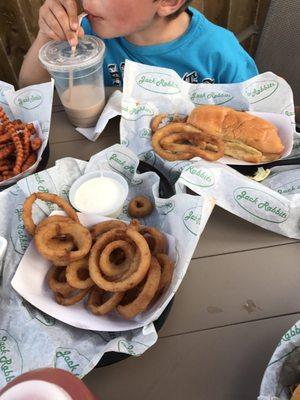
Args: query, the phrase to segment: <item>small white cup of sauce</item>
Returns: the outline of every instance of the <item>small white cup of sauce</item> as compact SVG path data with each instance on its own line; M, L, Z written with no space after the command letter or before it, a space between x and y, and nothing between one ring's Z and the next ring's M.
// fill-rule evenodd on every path
M128 195L128 185L126 180L118 173L111 171L96 171L83 175L74 182L70 189L69 196L70 201L73 207L80 212L87 214L96 214L107 217L116 218L121 212L125 201Z

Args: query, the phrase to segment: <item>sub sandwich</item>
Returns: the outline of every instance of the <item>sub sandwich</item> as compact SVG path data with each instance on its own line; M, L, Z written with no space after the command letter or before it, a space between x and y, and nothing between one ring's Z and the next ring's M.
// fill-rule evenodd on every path
M186 122L200 130L219 137L224 141L225 150L225 154L234 158L254 163L260 163L269 162L280 158L284 150L284 146L279 136L277 127L263 119L245 112L240 111L236 111L228 107L212 105L202 105L193 109Z

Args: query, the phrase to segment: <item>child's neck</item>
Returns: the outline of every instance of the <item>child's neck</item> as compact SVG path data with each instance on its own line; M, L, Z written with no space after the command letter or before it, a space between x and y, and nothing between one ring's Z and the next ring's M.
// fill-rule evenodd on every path
M147 45L154 45L169 42L178 38L184 34L188 27L190 22L190 16L187 12L183 12L176 18L172 19L162 18L158 18L154 19L153 23L141 31L132 34L125 37L128 41L136 45L144 46Z

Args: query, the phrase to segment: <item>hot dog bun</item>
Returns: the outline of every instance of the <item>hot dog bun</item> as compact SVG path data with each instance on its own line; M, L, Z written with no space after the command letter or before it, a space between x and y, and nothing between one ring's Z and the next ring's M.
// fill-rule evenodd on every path
M278 134L277 127L266 121L260 118L244 112L234 110L228 107L212 105L202 105L195 108L188 117L187 123L201 130L215 135L219 135L225 142L225 154L243 160L256 163L270 161L279 158L284 150L284 147Z

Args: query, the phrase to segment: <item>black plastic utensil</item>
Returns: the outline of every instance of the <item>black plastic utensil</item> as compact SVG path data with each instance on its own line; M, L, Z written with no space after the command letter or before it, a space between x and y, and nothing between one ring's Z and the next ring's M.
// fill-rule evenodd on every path
M278 160L273 162L260 165L231 165L229 164L230 167L243 174L244 175L254 176L260 166L266 169L269 169L276 166L296 165L300 165L300 156L295 158Z

